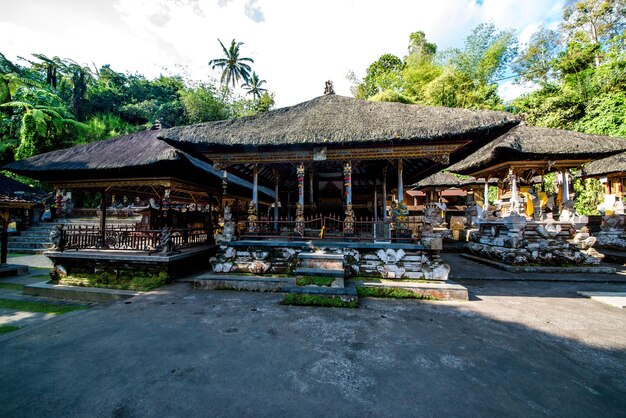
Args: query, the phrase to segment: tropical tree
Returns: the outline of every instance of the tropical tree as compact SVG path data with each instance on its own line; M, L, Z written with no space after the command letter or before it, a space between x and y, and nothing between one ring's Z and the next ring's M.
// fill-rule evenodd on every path
M246 83L243 88L247 90L246 95L250 94L256 99L260 99L262 93L267 92L267 90L261 86L266 83L266 80L261 80L256 72L253 72L251 77Z
M228 50L224 45L218 38L218 40L224 52L225 58L219 58L208 61L212 69L218 68L222 69L221 83L227 85L232 83L233 89L239 81L242 80L247 83L250 79L251 68L249 64L254 62L252 58L244 57L240 57L240 47L244 42L237 42L233 39Z

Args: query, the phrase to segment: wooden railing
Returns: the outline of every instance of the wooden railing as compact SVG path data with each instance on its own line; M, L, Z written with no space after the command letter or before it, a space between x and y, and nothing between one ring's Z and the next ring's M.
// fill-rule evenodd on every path
M91 219L100 217L100 209L88 208L74 208L69 214L65 214L65 218L82 219ZM135 212L136 208L107 208L106 213L108 218L124 218L141 216Z
M376 221L372 218L354 218L352 234L346 227L344 219L333 216L306 217L301 229L295 219L291 218L268 219L263 218L255 222L252 229L248 221L240 221L238 225L240 239L276 239L297 240L301 239L312 240L348 240L371 241L377 240L386 241L405 241L410 242L418 240L423 223L423 217L411 217L403 223L380 220Z
M104 242L100 227L88 225L68 225L62 229L62 249L101 249L147 251L158 251L161 247L162 230L154 230L144 229L132 226L124 227L109 227L105 228ZM175 249L204 245L211 242L213 238L208 230L203 228L180 228L171 230L171 238Z

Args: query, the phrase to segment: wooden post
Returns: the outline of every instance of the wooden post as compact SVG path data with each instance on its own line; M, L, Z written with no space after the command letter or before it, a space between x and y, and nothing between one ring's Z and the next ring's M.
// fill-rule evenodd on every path
M4 265L7 264L8 244L8 230L10 214L9 216L8 208L0 214L2 223L1 251L0 252L0 264Z
M562 175L562 204L563 204L569 200L569 185L568 170L566 169L561 171Z
M402 179L403 173L403 161L401 157L398 161L398 203L401 203L403 200L403 177Z
M275 181L275 189L274 210L274 227L275 231L278 231L278 227L279 205L279 177L278 170L274 168L273 172Z
M483 205L483 210L487 210L488 202L489 187L487 178L485 178L484 185L484 193L483 200L484 198Z
M383 170L383 174L382 193L382 200L383 206L382 204L383 214L382 212L383 221L387 222L387 209L386 205L387 201L387 167L385 166Z
M298 191L298 201L303 208L304 208L304 187L305 171L304 164L300 163L297 168Z
M346 207L352 204L352 180L351 176L352 172L352 166L350 161L344 163L343 171L344 177L344 187L345 201Z
M256 210L258 211L258 172L259 174L258 164L254 164L253 173L253 189L252 200Z
M106 242L105 244L106 234L106 212L107 208L106 201L107 197L106 190L102 188L101 195L101 200L100 207L101 211L100 226L100 232L101 248L106 248Z

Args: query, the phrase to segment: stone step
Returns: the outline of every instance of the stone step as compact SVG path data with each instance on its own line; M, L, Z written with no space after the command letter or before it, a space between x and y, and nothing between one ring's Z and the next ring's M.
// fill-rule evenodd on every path
M314 275L321 276L342 277L345 275L345 271L342 269L332 269L310 268L300 267L294 271L296 275L307 276L316 276Z
M11 243L20 243L18 242L28 243L49 242L49 236L42 237L32 236L11 236L9 237L8 238L8 242Z

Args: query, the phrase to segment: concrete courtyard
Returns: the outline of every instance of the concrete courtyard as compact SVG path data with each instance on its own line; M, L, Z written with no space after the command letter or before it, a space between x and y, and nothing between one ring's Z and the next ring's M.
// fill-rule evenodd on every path
M432 302L362 299L362 307L356 310L279 306L281 295L222 291L193 291L187 283L179 283L130 299L59 317L0 337L0 416L74 416L99 417L188 416L516 416L626 417L626 312L576 295L577 290L626 290L625 284L470 281L471 302Z

